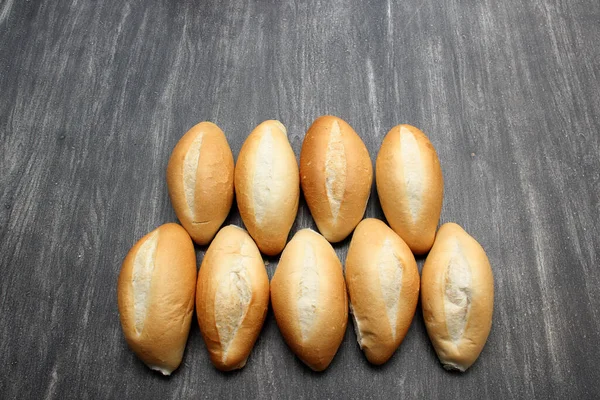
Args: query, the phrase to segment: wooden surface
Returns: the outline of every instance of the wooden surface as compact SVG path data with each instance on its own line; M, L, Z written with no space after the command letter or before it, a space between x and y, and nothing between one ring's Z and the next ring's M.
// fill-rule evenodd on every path
M1 0L0 5L0 323L0 398L123 398L464 398L599 398L598 362L600 337L600 145L600 4L597 0L467 1L448 0L364 1L207 1L77 0L35 1ZM494 270L496 293L492 332L480 360L464 375L443 371L428 340L419 310L400 349L384 367L371 367L359 349L351 325L330 369L320 374L309 371L285 346L271 313L246 367L236 373L221 374L211 366L195 320L182 366L170 379L149 371L126 346L119 323L115 288L120 265L129 248L144 234L162 223L176 220L166 191L165 170L170 152L182 134L199 120L212 120L225 131L236 158L245 137L260 121L276 117L288 127L292 146L298 157L304 133L315 118L328 112L346 119L363 138L374 160L385 133L396 124L409 123L424 129L437 149L446 181L442 221L457 221L485 247ZM315 226L303 202L293 230ZM373 192L365 215L383 218L377 195ZM348 241L335 247L343 262ZM227 222L241 223L235 208ZM271 277L278 261L273 258L267 268ZM206 249L197 252L199 263Z

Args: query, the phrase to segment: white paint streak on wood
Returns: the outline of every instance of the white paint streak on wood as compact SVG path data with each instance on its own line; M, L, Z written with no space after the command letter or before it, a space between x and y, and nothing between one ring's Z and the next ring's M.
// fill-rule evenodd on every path
M0 10L0 24L2 24L6 18L7 18L11 11L13 6L14 0L6 0L5 4L4 5Z

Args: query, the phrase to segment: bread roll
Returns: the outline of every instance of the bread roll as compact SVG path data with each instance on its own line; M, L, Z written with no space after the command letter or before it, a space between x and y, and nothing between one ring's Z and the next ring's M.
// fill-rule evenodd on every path
M154 230L138 241L128 253L122 265L117 288L119 313L123 331L127 342L131 348L148 367L169 376L180 365L187 340L193 311L196 275L196 261L193 243L188 234L181 226L173 223L167 223Z
M267 255L275 255L280 253L285 246L289 232L294 222L298 208L299 196L299 176L297 162L293 151L288 141L286 128L279 121L269 120L258 125L247 138L240 151L235 170L235 184L237 203L244 224L261 251Z
M167 183L170 196L177 217L195 242L200 245L205 245L210 242L228 215L233 201L234 169L233 156L225 135L218 126L210 122L201 122L190 129L179 141L172 152L167 168Z
M321 234L330 242L338 242L346 238L363 218L371 190L373 173L371 160L367 149L360 138L348 123L341 119L333 116L322 116L315 120L307 132L302 146L300 158L300 172L302 189L312 215Z
M377 189L382 208L387 220L391 227L407 244L415 254L424 254L428 252L433 244L435 234L441 211L443 196L443 180L441 168L436 152L428 138L418 129L409 125L398 125L390 130L382 144L376 162L376 179Z
M377 365L385 363L393 354L403 340L410 326L417 306L419 291L419 272L413 255L408 247L397 234L381 221L376 219L364 219L357 227L353 235L346 261L346 277L351 311L358 342L370 362Z
M445 369L464 371L474 363L483 349L491 328L493 308L494 288L492 271L487 257L482 247L457 224L447 223L440 228L432 249L427 258L422 271L421 290L421 299L424 319L428 333L439 358Z
M242 368L246 363L248 357L260 332L267 313L269 300L269 280L259 250L249 235L242 229L231 225L221 229L207 250L199 271L196 294L196 309L199 326L213 364L220 370L225 371Z
M277 324L287 344L292 350L307 366L316 371L322 371L328 367L344 337L347 323L348 309L345 284L341 264L331 245L319 234L309 229L303 229L296 233L284 250L271 283L271 301Z

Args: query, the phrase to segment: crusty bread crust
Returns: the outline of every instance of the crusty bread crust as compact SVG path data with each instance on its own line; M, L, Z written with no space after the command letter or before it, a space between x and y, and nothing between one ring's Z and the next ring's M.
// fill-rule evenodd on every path
M189 333L194 304L196 273L196 260L193 244L187 232L178 224L168 223L159 227L142 238L131 249L124 260L119 277L117 289L120 318L126 341L139 358L152 369L168 375L180 365ZM146 301L136 306L145 308L145 316L141 332L136 331L136 311L135 299L141 297L136 295L133 283L135 259L142 245L157 233L157 242L152 263L148 291L141 296Z
M270 120L262 123L253 130L244 143L239 154L235 169L235 184L236 198L241 217L247 230L254 240L261 252L267 255L278 255L286 245L288 235L296 216L299 200L299 175L297 162L293 151L288 140L286 129L279 121Z
M348 306L345 283L341 264L331 245L319 234L309 229L303 229L296 233L283 252L278 266L271 283L271 298L274 314L279 328L287 344L292 350L307 366L316 371L322 371L328 367L335 355L345 335L348 313Z
M231 225L221 229L212 242L205 255L198 276L196 295L196 310L199 326L213 364L220 370L226 371L243 368L263 325L267 313L269 301L269 280L258 248L247 232L240 228Z
M421 299L424 319L428 333L439 359L445 368L465 371L476 361L486 342L492 325L494 286L492 270L485 252L479 243L455 223L446 223L439 230L433 247L427 258L422 271L421 290Z
M414 316L418 300L420 282L418 268L412 252L400 237L382 221L375 219L366 219L361 221L354 232L346 260L346 282L359 344L370 362L377 365L385 363L394 353L405 337Z
M300 174L303 193L313 217L321 234L330 242L338 242L346 238L363 218L371 190L373 176L372 163L366 146L349 124L336 116L323 116L316 119L308 130L303 142L300 158Z
M234 165L233 156L225 135L218 126L210 122L201 122L193 127L182 137L173 150L167 168L166 177L170 197L176 214L181 223L196 243L200 245L206 245L212 240L229 213L233 201L234 185Z
M392 229L403 239L415 254L424 254L428 252L433 244L442 206L443 194L443 178L439 160L435 149L425 134L415 127L408 125L398 125L390 130L384 139L378 154L376 162L376 184L381 205L387 220Z

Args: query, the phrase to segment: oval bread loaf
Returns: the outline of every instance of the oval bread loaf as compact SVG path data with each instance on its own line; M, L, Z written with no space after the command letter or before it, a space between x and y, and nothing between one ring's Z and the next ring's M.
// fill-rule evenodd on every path
M277 324L287 344L292 350L307 366L316 371L322 371L328 367L343 339L346 330L348 306L344 279L341 264L333 248L321 235L309 229L304 229L297 232L284 250L271 283L271 301Z
M122 265L118 281L118 305L122 327L127 343L140 359L152 369L160 372L165 375L169 375L180 365L189 333L194 303L196 272L196 261L193 243L188 234L180 225L168 223L152 231L137 242L128 253Z
M385 363L393 354L404 339L414 316L418 300L420 279L416 262L409 248L396 233L380 220L374 219L365 219L359 223L353 235L346 260L346 279L350 304L350 308L359 345L370 362L377 365Z
M231 225L221 229L207 250L199 271L196 294L196 309L199 326L213 364L220 370L225 371L242 368L245 364L264 323L269 304L269 281L260 252L251 237L241 228Z
M238 207L245 226L261 251L267 255L275 255L280 253L285 246L289 232L295 219L298 207L299 197L299 175L297 162L293 151L288 141L286 128L278 121L270 120L262 123L255 128L245 141L239 154L235 170L235 188Z
M402 238L415 254L424 254L428 252L433 244L434 238L442 207L443 193L443 177L437 153L428 138L418 129L409 125L398 125L390 130L384 139L376 160L376 184L381 205L387 220L393 230Z
M225 135L218 126L210 122L201 122L190 129L179 141L172 152L167 168L167 183L170 197L176 214L181 223L196 243L200 245L205 245L209 243L225 220L230 210L233 201L234 183L234 167L233 156Z
M485 252L478 242L469 235L457 224L447 223L440 228L433 247L426 260L422 271L421 290L421 298L424 321L430 338L441 362L446 369L465 371L475 362L484 347L491 328L492 321L494 290L492 270Z
M321 234L330 242L338 242L346 238L363 218L371 190L373 174L371 160L366 146L350 125L343 120L333 116L322 116L315 120L307 132L302 146L300 158L300 172L302 189L312 215Z

